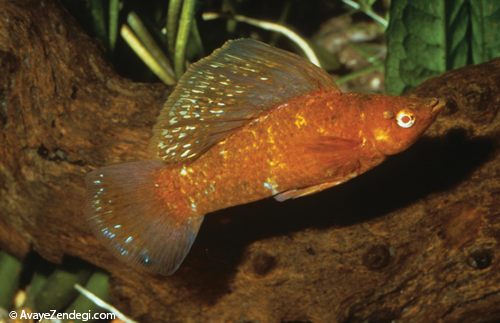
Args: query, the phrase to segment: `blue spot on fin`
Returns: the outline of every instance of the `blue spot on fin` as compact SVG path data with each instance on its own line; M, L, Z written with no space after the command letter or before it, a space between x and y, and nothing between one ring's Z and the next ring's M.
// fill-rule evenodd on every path
M105 247L118 258L137 269L144 269L150 272L171 275L177 270L188 253L195 239L203 219L199 216L182 218L173 216L171 212L165 208L155 193L155 179L157 174L166 164L159 162L138 162L111 166L93 171L87 175L86 180L87 191L85 211L85 216L93 232Z

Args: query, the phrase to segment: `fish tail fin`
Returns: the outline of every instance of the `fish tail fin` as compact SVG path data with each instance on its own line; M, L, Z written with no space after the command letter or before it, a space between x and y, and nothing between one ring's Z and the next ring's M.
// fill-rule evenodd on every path
M167 208L164 202L157 196L155 182L158 174L165 164L161 162L137 162L111 166L95 170L89 173L86 178L86 186L87 190L85 210L85 216L93 232L106 247L119 259L136 268L145 269L150 272L171 275L176 271L188 253L194 241L203 220L203 216L184 217L176 214Z

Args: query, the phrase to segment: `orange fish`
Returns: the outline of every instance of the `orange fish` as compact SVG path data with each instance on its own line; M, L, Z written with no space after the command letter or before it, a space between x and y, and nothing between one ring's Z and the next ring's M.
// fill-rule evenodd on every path
M136 268L144 268L151 272L169 275L175 272L189 251L205 215L214 211L272 196L279 201L305 196L345 182L381 163L387 156L401 152L414 143L434 120L445 104L437 99L425 99L373 94L342 94L328 74L318 67L296 55L253 40L243 39L228 42L210 56L192 65L182 77L160 113L149 148L157 161L139 162L110 166L93 171L87 175L86 217L94 233L115 256Z

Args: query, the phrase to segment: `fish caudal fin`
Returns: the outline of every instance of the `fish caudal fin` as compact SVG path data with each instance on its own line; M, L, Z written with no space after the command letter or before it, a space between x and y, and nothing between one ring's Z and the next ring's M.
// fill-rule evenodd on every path
M136 268L142 268L148 271L165 275L171 275L176 271L188 253L194 241L204 217L181 217L172 215L155 193L155 177L165 164L160 162L138 162L106 167L93 171L87 175L86 180L87 193L85 211L86 218L93 232L107 248L118 258Z

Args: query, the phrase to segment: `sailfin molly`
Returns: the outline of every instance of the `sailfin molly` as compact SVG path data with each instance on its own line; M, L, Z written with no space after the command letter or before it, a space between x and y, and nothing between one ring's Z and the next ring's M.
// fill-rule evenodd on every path
M149 149L155 161L110 166L95 170L86 176L87 194L85 215L94 234L115 256L129 265L155 273L170 275L175 272L191 248L205 215L215 211L274 196L278 202L312 194L347 181L377 166L389 156L404 151L419 139L446 104L438 98L415 98L376 94L342 93L325 71L296 55L250 39L243 39L228 42L210 56L192 65L182 77L164 106L154 127Z

